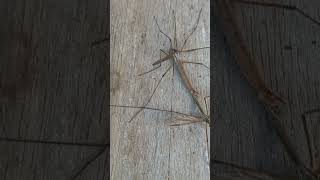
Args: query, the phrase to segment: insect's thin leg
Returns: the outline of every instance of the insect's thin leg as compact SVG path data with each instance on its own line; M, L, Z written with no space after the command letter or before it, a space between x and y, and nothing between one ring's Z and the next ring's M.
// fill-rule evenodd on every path
M166 37L167 37L170 42L170 47L172 47L172 41L170 37L168 36L170 35L165 34L161 29L154 15L154 20L158 28L158 29L160 32L161 33Z
M164 77L169 71L172 66L171 64L170 66L161 77L152 93L150 97L149 97L147 101L147 102L142 106L145 107L148 105L156 91L161 82ZM142 108L138 110L129 121L129 123L144 109L146 108Z
M161 64L158 64L158 65L150 70L147 71L139 74L136 76L142 76L152 72L161 67Z
M200 18L202 12L202 8L201 8L197 19L196 23L191 32L187 37L184 42L182 47L181 50L183 50L188 40L195 31L197 28Z
M147 71L143 73L138 74L137 76L142 76L151 72L152 72L157 69L161 67L161 63L158 63L160 64L156 64L158 65L156 66L150 70ZM161 49L160 50L161 52L167 55L168 55L166 52Z
M172 125L169 125L173 127L186 125L198 123L200 122L203 122L203 120L199 120L195 121L191 121L183 123L179 123L171 124Z
M210 159L210 151L209 138L208 139L209 135L208 137L208 131L207 126L205 126L205 130L206 140L207 151L208 155L207 154L209 161Z
M105 146L105 147L101 149L98 153L87 161L79 170L79 171L76 172L75 175L74 174L71 178L71 180L76 180L87 167L105 152L108 147L109 146Z
M207 49L211 47L200 47L202 48L197 48L185 50L180 50L178 51L179 53L184 52L190 52L199 50L203 49Z
M296 6L292 5L281 4L275 3L263 2L259 2L244 0L233 0L236 2L246 4L256 5L260 6L264 6L278 8L285 9L289 10L296 11L300 14L304 16L304 17L308 19L317 25L320 26L320 21L318 20L317 20L309 15L301 9Z
M207 98L210 98L210 96L204 96L204 100L207 114L209 114L208 109Z
M209 70L211 69L206 65L202 63L195 62L189 61L182 61L181 59L181 63L184 64L192 64L199 65L203 66Z
M205 128L206 138L207 149L208 155L209 160L210 158L210 148L208 134L208 130L206 126ZM211 97L209 96L204 96L204 99L205 107L207 115L209 114L208 110L208 106L207 101L206 99ZM209 127L210 125L210 121L208 121Z
M150 107L136 106L120 105L115 105L111 104L109 105L110 107L125 108L141 109L143 109L157 111L161 112L165 112L177 114L183 116L190 117L194 117L193 115L189 114L182 113L177 111L162 109Z

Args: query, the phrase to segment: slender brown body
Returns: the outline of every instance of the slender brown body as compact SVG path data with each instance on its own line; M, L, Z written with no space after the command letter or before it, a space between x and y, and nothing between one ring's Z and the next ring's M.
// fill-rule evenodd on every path
M158 60L152 64L154 66L159 64L165 61L172 59L174 63L177 67L178 72L184 84L188 90L197 106L200 111L202 115L205 115L204 120L209 123L209 116L207 116L204 110L201 105L200 101L200 97L198 92L194 90L193 86L189 78L183 65L183 62L176 57L176 54L180 52L186 52L190 50L180 50L180 51L173 48L172 47L169 51L169 52L165 57Z

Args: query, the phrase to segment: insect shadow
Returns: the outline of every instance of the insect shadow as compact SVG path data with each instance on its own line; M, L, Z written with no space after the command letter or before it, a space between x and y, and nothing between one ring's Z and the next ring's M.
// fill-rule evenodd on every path
M312 179L319 179L319 173L307 167L300 159L298 155L294 150L292 144L288 139L288 135L284 132L277 121L280 119L279 115L279 111L287 102L280 97L276 95L276 93L269 89L261 76L257 66L244 42L240 32L239 31L232 11L234 3L238 3L282 9L296 12L304 17L316 25L320 27L320 22L296 6L276 3L250 1L246 0L215 0L215 9L217 18L222 19L220 23L224 28L226 38L231 49L235 55L236 60L248 82L256 91L259 99L265 106L268 111L273 115L272 123L274 128L277 133L280 140L290 157L294 161L296 166L306 175ZM259 179L272 179L276 180L285 179L298 179L298 177L289 176L283 177L267 172L260 171L233 164L228 162L224 162L216 159L210 159L210 165L222 165L230 167L237 170L238 176L246 179L250 178Z

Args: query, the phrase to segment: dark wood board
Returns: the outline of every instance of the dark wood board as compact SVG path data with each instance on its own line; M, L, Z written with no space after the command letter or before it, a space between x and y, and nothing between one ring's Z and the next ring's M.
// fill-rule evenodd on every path
M288 102L288 115L283 118L281 123L295 145L295 149L306 166L310 165L306 136L303 130L303 113L320 107L320 55L319 51L320 31L320 26L313 23L297 12L290 10L236 3L236 16L247 44L253 53L256 62L262 69L264 78L271 89L285 98ZM212 118L214 122L211 128L211 157L223 161L258 170L262 170L285 176L290 175L303 178L284 149L270 123L271 115L258 100L254 90L249 85L236 64L233 56L223 37L223 32L214 17L212 29L214 42L211 42L211 68L212 100L214 112ZM303 1L293 0L289 1L272 1L279 3L297 6L319 21L320 3L316 0ZM219 166L215 166L211 169L218 171ZM320 126L314 126L313 133L317 127L318 131ZM258 2L273 2L271 1L261 0Z
M96 46L91 46L94 41L105 39L109 33L109 6L108 1L97 0L91 1L80 0L64 1L16 1L2 0L0 4L0 17L1 21L0 32L0 55L1 59L0 76L1 80L0 99L0 116L1 128L0 135L2 139L0 143L0 179L8 180L29 179L69 179L94 155L101 151L101 147L97 147L57 144L49 144L24 142L9 142L8 139L31 140L79 143L86 143L109 144L109 122L108 99L109 49L108 42L103 43ZM109 171L108 155L108 147L105 152L75 179L108 179Z

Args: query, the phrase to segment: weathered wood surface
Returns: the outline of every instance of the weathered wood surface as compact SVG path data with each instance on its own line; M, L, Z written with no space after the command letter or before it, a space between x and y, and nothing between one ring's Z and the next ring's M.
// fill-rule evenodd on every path
M0 74L1 78L0 97L0 121L1 125L0 156L0 179L7 180L17 180L70 179L89 159L100 151L101 147L93 147L56 144L54 145L34 143L10 142L6 138L25 139L79 143L96 143L103 144L108 143L109 121L107 91L108 47L104 46L91 47L92 42L99 39L104 39L109 30L108 21L108 0L102 0L84 1L80 0L66 1L23 1L1 0L0 5L0 56L1 60ZM75 179L108 179L108 150L86 169Z
M303 122L302 113L320 107L320 55L319 51L320 33L320 27L305 18L296 12L288 10L235 3L236 16L248 44L257 62L263 71L264 78L269 86L288 101L289 114L282 119L282 123L294 144L300 158L306 166L310 167L310 161L306 138L303 128ZM254 169L268 171L285 176L290 175L299 175L295 166L284 150L269 122L272 117L257 100L255 93L242 75L223 38L221 29L215 21L219 18L215 18L212 31L213 41L211 52L213 57L211 61L212 89L212 97L214 113L211 118L215 121L211 131L212 149L211 156L217 159ZM274 2L298 6L320 22L320 2L316 0L303 1L295 0L286 0ZM212 172L220 176L229 176L228 179L233 179L230 177L233 173L217 165L212 167ZM319 124L312 127L313 134L320 129ZM311 124L317 124L309 121L309 129ZM272 2L266 0L258 2ZM317 138L314 143L320 140Z
M191 31L196 21L200 8L203 8L198 28L190 39L186 46L186 49L209 46L209 24L210 20L209 13L209 0L191 1L173 0L175 1L142 0L130 2L123 0L112 0L110 4L111 10L111 29L110 33L111 57L111 104L122 105L141 106L147 101L160 77L169 66L169 62L163 63L162 67L151 73L141 77L136 76L152 68L151 64L160 58L160 49L169 50L170 46L168 39L160 33L153 18L155 16L163 31L173 38L174 34L174 25L176 21L177 38L180 49L184 40ZM132 122L128 122L138 109L120 108L111 108L111 173L111 179L201 179L209 179L209 162L206 135L206 125L201 123L175 127L170 127L170 113L144 110ZM172 109L180 112L197 114L197 108L178 75L170 70L162 81L148 106L163 109ZM204 95L209 95L209 71L201 66L193 65L186 65L189 74L197 90ZM205 63L209 67L209 49L191 53L187 53L183 56L186 60Z

